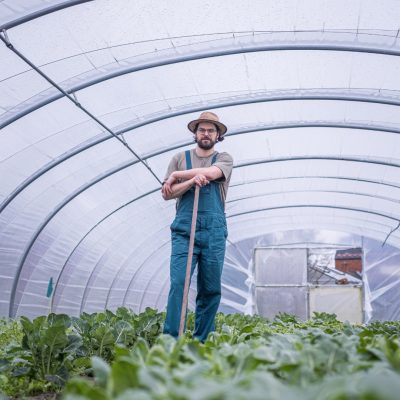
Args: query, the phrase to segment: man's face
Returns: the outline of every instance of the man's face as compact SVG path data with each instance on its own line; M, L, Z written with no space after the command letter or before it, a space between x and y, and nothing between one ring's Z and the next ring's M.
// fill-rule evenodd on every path
M195 134L195 140L199 147L204 150L208 150L212 148L215 144L217 140L218 134L216 127L213 123L201 122L198 126L197 130Z

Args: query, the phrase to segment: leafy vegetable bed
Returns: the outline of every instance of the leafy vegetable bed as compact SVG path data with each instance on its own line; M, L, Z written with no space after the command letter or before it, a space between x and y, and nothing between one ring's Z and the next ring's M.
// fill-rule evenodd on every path
M205 344L190 339L194 326L194 313L189 313L187 321L187 334L178 341L161 334L165 315L149 309L137 316L130 310L121 307L114 315L111 311L89 315L84 313L80 318L52 314L37 318L32 322L25 318L0 325L0 391L10 396L19 396L61 391L67 381L62 398L66 400L149 399L253 399L340 400L351 399L380 400L400 398L400 322L374 323L365 327L354 327L347 323L338 322L334 315L316 314L312 321L302 321L291 315L281 314L271 323L265 319L247 316L218 314L216 318L216 332L210 334Z

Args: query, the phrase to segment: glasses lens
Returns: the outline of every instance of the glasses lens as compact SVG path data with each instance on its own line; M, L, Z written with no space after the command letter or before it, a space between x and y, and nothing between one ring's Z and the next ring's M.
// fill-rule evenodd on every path
M198 131L200 134L205 134L207 132L209 134L213 134L217 131L214 129L206 130L202 128L199 128Z

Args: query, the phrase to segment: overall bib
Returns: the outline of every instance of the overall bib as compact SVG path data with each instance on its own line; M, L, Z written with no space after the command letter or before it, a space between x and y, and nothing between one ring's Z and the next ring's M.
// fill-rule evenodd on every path
M225 253L227 233L226 221L218 183L212 181L207 185L200 188L197 219L191 274L191 278L197 263L198 266L196 308L194 337L202 341L206 340L209 333L215 330L215 316L221 299L221 276ZM167 314L163 333L178 337L183 296L186 271L194 200L195 186L184 193L179 203L175 220L171 225L172 245L172 250L170 268L170 275L171 285L168 299ZM190 151L186 151L187 170L192 169ZM215 162L218 152L213 157L211 165Z

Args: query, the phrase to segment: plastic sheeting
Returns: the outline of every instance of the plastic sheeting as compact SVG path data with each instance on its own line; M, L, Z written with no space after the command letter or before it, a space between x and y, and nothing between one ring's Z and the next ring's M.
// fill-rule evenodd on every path
M14 26L6 31L10 42L25 56L131 146L159 178L163 176L173 155L192 146L192 138L185 126L203 110L214 110L229 127L229 136L216 149L230 152L236 162L226 206L230 244L227 251L221 308L226 312L253 312L254 299L249 293L254 276L250 273L247 240L296 229L301 243L309 230L339 231L383 241L400 222L400 130L399 97L400 40L398 36L400 13L397 1L312 1L300 3L292 1L188 1L166 0L157 8L152 1L98 0L89 2L49 0L5 1L0 2L0 26ZM53 311L75 315L125 305L139 312L147 306L163 309L168 291L169 226L174 216L174 204L162 201L157 180L123 146L0 42L0 315L33 317L48 311L47 284L51 276L55 283ZM370 319L398 315L392 305L396 288L396 260L400 239L399 229L394 231L383 249L386 259L364 249L365 259L377 257L364 277L365 293L371 307L364 310ZM381 264L392 259L392 265Z

